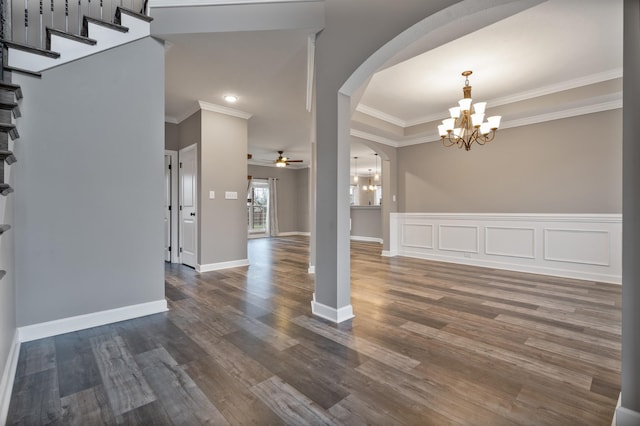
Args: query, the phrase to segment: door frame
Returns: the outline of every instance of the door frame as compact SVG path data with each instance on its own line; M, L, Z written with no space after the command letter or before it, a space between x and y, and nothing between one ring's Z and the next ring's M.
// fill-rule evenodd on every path
M180 189L181 187L180 183L182 178L182 167L180 167L182 161L181 157L182 153L193 150L196 159L195 164L196 187L194 203L196 214L195 218L196 224L196 230L194 238L194 252L195 256L194 269L199 265L198 260L199 252L198 248L199 240L199 216L198 193L199 189L197 185L199 175L198 160L198 143L193 144L183 148L178 151L178 185ZM182 223L181 217L182 211L182 207L180 203L182 198L180 193L178 193L178 226L180 231ZM180 232L178 234L178 263L182 263L182 256L180 249L182 246L182 236Z
M179 227L178 218L179 207L178 188L178 151L169 150L165 150L165 154L170 157L171 170L170 174L171 180L170 194L171 210L170 217L171 231L170 240L171 252L170 263L180 263L179 252L179 236L178 231Z

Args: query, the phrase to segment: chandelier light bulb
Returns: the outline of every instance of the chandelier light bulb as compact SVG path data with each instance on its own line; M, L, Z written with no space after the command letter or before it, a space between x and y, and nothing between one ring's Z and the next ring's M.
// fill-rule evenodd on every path
M484 115L487 102L480 102L473 105L474 109L474 112L477 114L482 114Z
M453 108L449 108L449 110L451 118L456 119L460 117L460 111L461 113L460 107L451 107Z

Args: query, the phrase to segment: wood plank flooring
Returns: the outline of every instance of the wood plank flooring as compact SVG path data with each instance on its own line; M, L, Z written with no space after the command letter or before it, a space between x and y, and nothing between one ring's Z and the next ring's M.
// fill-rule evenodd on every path
M314 277L307 274L309 239L300 237L249 240L250 266L201 274L181 265L166 265L166 291L170 312L22 344L7 424L38 425L42 424L235 425L425 425L438 424L481 425L610 425L620 388L621 287L615 285L403 258L381 258L378 243L352 243L352 301L356 318L338 326L310 315Z

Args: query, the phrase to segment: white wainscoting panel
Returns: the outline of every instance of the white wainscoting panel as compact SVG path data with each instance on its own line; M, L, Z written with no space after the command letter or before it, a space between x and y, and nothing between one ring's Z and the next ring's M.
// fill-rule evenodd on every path
M405 256L495 268L614 283L621 283L622 233L622 216L618 214L463 214L418 213L391 213L389 256Z
M544 256L545 260L561 262L569 262L603 266L610 266L610 233L606 230L553 229L545 229L544 234Z
M409 247L424 248L430 249L433 248L433 225L405 223L402 228L402 238L403 246Z
M535 259L535 228L530 228L495 226L485 226L485 253L489 255L514 257Z
M479 249L479 240L478 236L479 230L478 226L464 225L439 225L439 250L473 253L478 253Z

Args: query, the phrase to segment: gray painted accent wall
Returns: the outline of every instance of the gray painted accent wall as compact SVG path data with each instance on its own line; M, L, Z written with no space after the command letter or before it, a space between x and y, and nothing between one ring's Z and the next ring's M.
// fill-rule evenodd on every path
M200 144L202 128L202 120L201 111L197 111L179 124L178 138L179 138L178 150L183 149L194 144Z
M351 236L374 238L382 238L382 214L380 206L351 206Z
M164 299L163 230L164 80L164 46L157 40L146 38L44 72L41 80L14 73L14 82L21 85L25 96L21 103L22 117L16 121L22 137L15 147L16 156L21 160L12 166L15 174L15 209L21 213L15 217L15 268L17 325L22 326Z
M266 166L248 165L248 174L255 178L265 179L270 178L277 178L278 212L278 223L280 232L308 232L309 210L308 206L309 192L308 182L309 168L301 169L281 168Z
M176 124L165 122L165 150L178 151L180 148L180 129L178 124Z
M637 96L640 91L640 84L636 77L640 72L640 57L637 53L640 49L640 0L625 0L624 7L624 74L630 78L624 78L623 101L623 133L624 137L623 158L623 230L622 337L622 362L621 405L616 411L616 425L621 426L640 425L640 332L640 308L640 266L638 259L640 247L640 147L637 143L640 139L640 122L637 117L640 112L640 101Z
M199 198L198 203L199 250L198 257L200 266L232 261L239 261L247 259L247 215L246 211L248 122L244 119L209 111L201 110L201 141L198 153L199 160L198 181ZM225 199L226 191L237 192L237 199ZM209 193L215 190L215 199L209 199Z
M483 146L473 145L471 151L466 152L455 147L445 148L438 142L398 148L399 212L497 213L586 213L619 214L622 210L622 111L619 109L498 131L495 140Z

